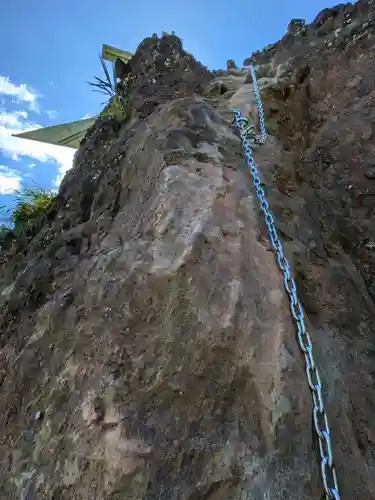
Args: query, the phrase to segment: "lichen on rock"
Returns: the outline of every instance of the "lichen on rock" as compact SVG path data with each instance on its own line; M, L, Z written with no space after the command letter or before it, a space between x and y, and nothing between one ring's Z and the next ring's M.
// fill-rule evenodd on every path
M5 499L112 500L174 500L315 499L323 497L317 440L312 427L312 401L284 286L246 164L238 131L232 123L232 108L239 108L259 127L252 79L229 63L227 70L211 72L184 51L178 36L165 34L144 39L127 65L122 88L130 111L125 121L106 114L89 130L42 226L21 243L12 238L0 256L0 497ZM374 349L375 291L375 190L373 170L374 68L374 2L363 0L323 11L314 21L244 61L256 65L269 135L265 145L254 147L254 156L298 288L321 377L341 497L375 499Z

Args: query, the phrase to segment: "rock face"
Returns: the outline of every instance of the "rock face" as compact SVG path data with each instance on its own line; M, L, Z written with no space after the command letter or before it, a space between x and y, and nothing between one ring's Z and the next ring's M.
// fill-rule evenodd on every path
M239 135L231 124L231 108L239 107L256 122L252 84L245 74L220 71L213 75L183 51L177 36L145 39L128 65L123 86L131 116L122 124L111 118L101 118L89 132L61 186L53 208L37 232L1 252L0 295L0 499L147 500L309 500L322 498L318 444L312 427L311 398L282 281L244 159ZM269 135L266 145L253 147L265 189L297 283L321 376L342 499L375 499L375 337L375 277L374 71L374 1L362 1L323 11L309 27L297 22L284 39L246 61L257 64Z

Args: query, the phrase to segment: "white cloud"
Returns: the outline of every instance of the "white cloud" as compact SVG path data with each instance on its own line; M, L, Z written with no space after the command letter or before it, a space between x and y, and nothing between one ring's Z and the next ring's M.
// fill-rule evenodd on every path
M44 163L51 162L56 162L58 165L58 175L54 182L58 186L66 172L72 167L72 163L75 151L74 149L47 144L40 142L13 137L12 134L41 128L41 125L28 121L28 114L24 111L7 112L1 109L0 114L0 152L5 156L11 158L15 161L21 157L29 157Z
M16 190L20 190L22 178L17 170L10 169L10 168L4 165L0 165L0 195L13 194Z
M5 165L0 165L0 173L6 173L11 174L15 173L16 174L20 174L20 171L17 169L13 169Z
M11 127L17 129L23 129L24 124L24 120L26 120L29 114L25 111L16 111L9 113L7 113L4 109L0 109L0 125L3 125L7 127Z
M53 120L52 119L56 118L57 114L57 111L55 110L47 110L45 111L49 118L49 119Z
M39 110L39 106L37 100L38 96L36 92L31 88L25 84L18 85L11 82L9 78L10 77L0 76L0 94L16 97L16 101L23 101L28 103L31 110L38 112Z

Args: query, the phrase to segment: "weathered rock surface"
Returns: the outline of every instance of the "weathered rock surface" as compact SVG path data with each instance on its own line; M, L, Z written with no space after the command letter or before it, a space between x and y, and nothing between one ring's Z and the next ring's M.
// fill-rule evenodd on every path
M312 428L311 399L282 280L244 161L239 136L230 124L232 107L239 107L256 119L252 86L246 76L221 71L213 75L183 51L177 36L145 39L128 65L125 86L131 116L124 124L102 117L87 136L61 186L55 205L38 233L2 252L0 297L0 499L199 500L321 499L323 491L318 463L318 444ZM269 137L254 153L299 289L322 378L342 499L375 499L375 344L375 262L374 87L374 2L362 0L355 5L343 5L320 14L311 26L292 22L284 39L250 60L258 65Z

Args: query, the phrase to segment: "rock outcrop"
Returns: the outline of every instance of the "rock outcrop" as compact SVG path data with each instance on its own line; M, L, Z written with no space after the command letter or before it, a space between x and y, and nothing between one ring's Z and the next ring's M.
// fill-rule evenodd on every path
M15 241L1 253L0 307L0 498L32 500L158 500L310 500L323 498L318 446L312 423L312 402L283 283L244 159L238 131L231 125L231 108L240 108L256 122L253 88L247 74L231 61L227 71L211 73L183 50L178 36L144 39L125 69L122 89L129 113L126 122L102 116L86 136L42 226L24 241ZM375 499L375 269L374 70L374 1L362 1L323 11L311 25L294 21L283 39L245 61L257 66L269 135L266 145L253 147L265 189L296 280L321 376L342 500Z

